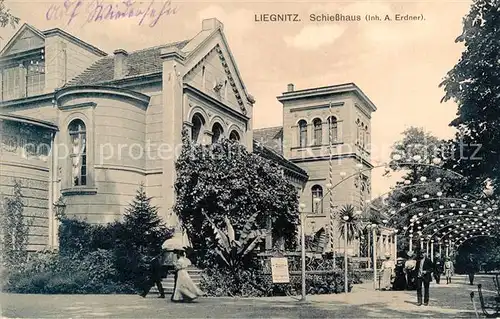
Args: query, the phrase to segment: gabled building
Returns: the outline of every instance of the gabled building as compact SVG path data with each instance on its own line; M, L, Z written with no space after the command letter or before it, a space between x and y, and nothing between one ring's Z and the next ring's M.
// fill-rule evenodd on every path
M111 55L59 29L41 31L27 24L22 26L0 53L1 82L0 123L1 136L0 163L1 194L9 196L15 179L20 181L27 200L25 214L34 221L31 228L30 249L39 249L47 245L56 245L57 231L55 215L59 208L53 204L62 196L66 205L65 214L97 223L106 223L121 217L134 196L140 182L144 182L148 194L159 208L159 212L168 222L175 223L172 208L174 204L175 160L181 145L181 134L183 127L188 127L193 141L206 144L212 143L224 136L239 141L251 152L254 147L252 115L255 100L247 91L224 34L222 24L216 19L207 19L202 22L201 31L193 38L131 52L119 47ZM254 151L281 164L285 175L301 189L308 177L306 172L271 148L258 146Z

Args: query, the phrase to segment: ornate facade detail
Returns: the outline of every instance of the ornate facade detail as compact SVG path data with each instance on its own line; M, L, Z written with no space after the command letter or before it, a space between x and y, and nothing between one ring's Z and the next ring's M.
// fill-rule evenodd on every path
M247 115L247 110L240 94L237 86L228 64L220 46L221 45L216 45L214 49L209 52L203 57L197 63L191 70L187 72L185 76L187 76L192 72L202 65L207 59L210 54L215 51L218 55L221 63L224 69L224 71L227 77L228 83L231 87L231 88L234 93L239 106L241 111L245 115ZM214 85L213 90L218 94L221 88L223 88L218 86L221 85L222 81L217 81L218 83Z
M221 80L217 79L218 80L214 81L213 89L216 94L220 94L220 90L221 90L224 84L223 83Z

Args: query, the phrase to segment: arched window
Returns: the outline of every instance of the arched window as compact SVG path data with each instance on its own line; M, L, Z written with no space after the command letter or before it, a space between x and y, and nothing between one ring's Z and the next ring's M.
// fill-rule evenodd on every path
M79 119L75 119L70 123L68 127L69 135L71 143L70 155L71 161L71 173L72 185L75 186L87 185L87 174L86 141L86 127L83 121Z
M212 134L213 132L212 139L212 144L215 143L216 143L219 141L223 134L223 130L222 126L218 123L215 123L212 128Z
M312 211L315 213L323 213L323 188L319 185L315 185L311 187L312 201ZM321 200L319 200L315 199L317 198Z
M330 116L328 119L329 132L330 134L332 143L338 141L338 125L337 118L334 116Z
M197 113L193 115L191 133L192 141L196 143L200 142L200 137L203 126L204 128L205 121L203 117L198 113Z
M234 130L230 132L229 138L230 140L239 142L240 140L240 136L238 132Z
M302 147L306 147L307 145L307 122L304 120L300 120L298 124L299 128L299 146Z
M318 118L317 118L313 120L314 134L314 145L321 145L322 143L322 120Z

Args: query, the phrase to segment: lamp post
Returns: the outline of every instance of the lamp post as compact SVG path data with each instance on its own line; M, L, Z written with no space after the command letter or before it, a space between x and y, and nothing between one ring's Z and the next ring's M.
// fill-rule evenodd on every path
M431 261L434 262L434 239L431 239Z
M305 252L305 214L304 209L306 205L302 203L299 206L300 210L301 220L301 265L302 287L302 296L300 300L301 301L305 301L306 299L306 262L305 257L306 259Z
M348 293L348 258L347 254L348 242L347 230L348 232L348 222L350 218L349 216L345 215L344 217L343 215L344 223L344 279L345 293Z
M397 254L398 250L397 246L398 242L397 242L398 240L397 235L398 237L397 233L398 235L398 229L395 229L394 232L394 260L398 259L397 258Z
M377 251L376 247L377 239L377 235L376 230L377 226L376 224L372 224L371 226L372 230L373 242L373 267L374 285L374 289L376 289L377 277Z

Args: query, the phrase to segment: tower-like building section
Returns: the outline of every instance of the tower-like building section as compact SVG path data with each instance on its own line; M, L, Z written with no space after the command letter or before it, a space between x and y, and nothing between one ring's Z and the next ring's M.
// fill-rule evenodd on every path
M349 204L353 205L356 211L363 211L366 201L371 198L371 119L376 107L355 83L296 90L293 84L289 84L286 91L276 98L283 104L283 127L263 129L254 131L254 136L257 141L261 140L269 145L274 144L279 151L280 145L283 156L303 169L308 173L309 179L300 192L300 202L306 205L304 210L307 215L306 224L306 234L311 235L323 228L330 234L330 250L343 251L343 239L341 238L337 219L332 217L344 206ZM357 254L358 245L354 242L349 249L351 254Z

